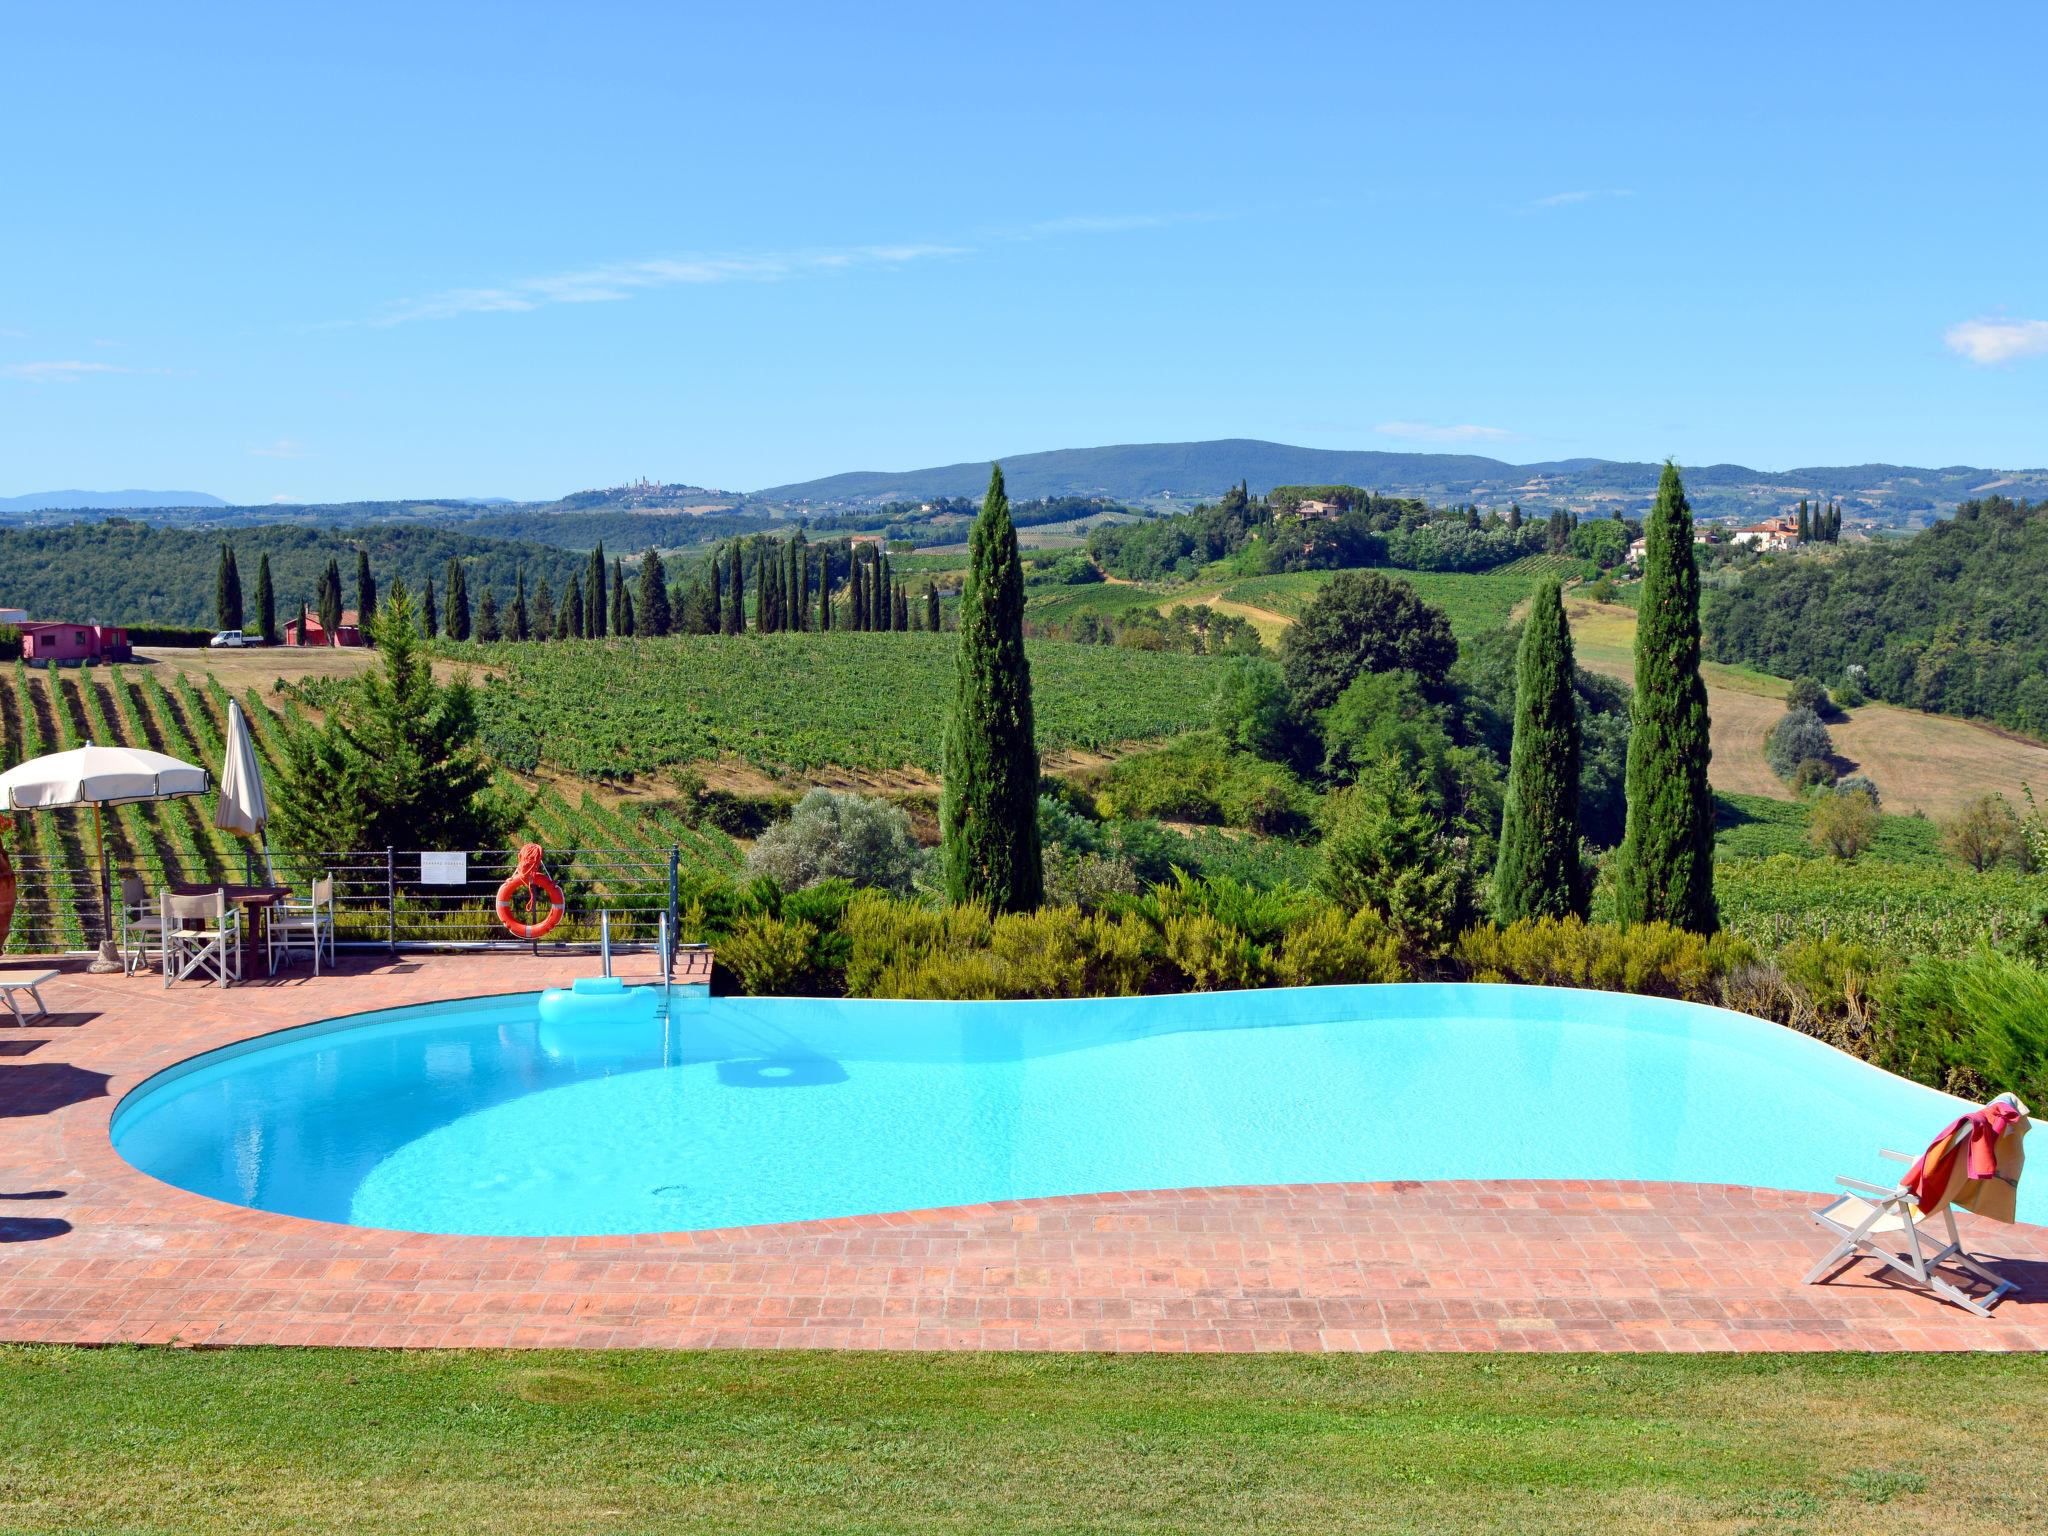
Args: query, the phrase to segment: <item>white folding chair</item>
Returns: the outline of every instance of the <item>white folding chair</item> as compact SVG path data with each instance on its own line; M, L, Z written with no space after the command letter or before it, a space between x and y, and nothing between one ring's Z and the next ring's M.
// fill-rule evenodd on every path
M167 986L197 972L226 988L240 976L241 942L239 910L228 904L223 890L180 897L166 889L161 895L163 985Z
M160 908L150 902L144 880L131 876L122 878L120 908L124 973L131 975L148 963L151 951L160 948L163 923Z
M281 954L289 964L292 952L299 948L311 949L315 976L319 975L323 948L330 965L334 960L335 924L333 877L329 875L313 881L309 902L282 902L269 909L267 926L269 965L273 975Z
M1935 1218L1922 1216L1905 1184L1888 1188L1844 1176L1836 1179L1848 1192L1814 1215L1817 1222L1838 1239L1835 1247L1804 1277L1803 1283L1813 1284L1844 1263L1865 1254L1932 1291L1937 1296L1982 1317L1989 1317L1991 1306L2018 1285L1997 1275L1966 1254L1951 1205L1943 1205ZM1987 1283L1993 1289L1974 1298L1937 1271L1946 1264ZM1883 1158L1910 1164L1916 1160L1910 1155L1881 1149ZM1940 1231L1929 1230L1939 1221Z

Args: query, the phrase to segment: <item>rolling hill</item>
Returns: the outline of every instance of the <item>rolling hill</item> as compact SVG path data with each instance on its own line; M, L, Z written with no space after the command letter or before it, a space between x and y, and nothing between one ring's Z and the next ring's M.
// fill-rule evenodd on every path
M1093 494L1140 504L1195 500L1216 495L1243 479L1257 492L1282 484L1351 484L1440 503L1520 501L1525 507L1644 508L1653 500L1660 464L1584 458L1516 465L1484 456L1314 449L1243 438L1202 442L1124 445L1012 455L1001 460L1012 499ZM1752 516L1779 509L1802 496L1840 498L1849 523L1905 528L1933 521L1970 496L1996 489L2014 497L2048 495L2048 469L2009 471L1958 466L1935 469L1883 464L1799 468L1776 472L1721 464L1686 467L1686 484L1697 513L1712 517ZM847 506L981 494L989 478L986 460L920 469L852 472L752 492L750 501L814 506Z
M0 497L0 513L57 510L122 510L168 508L219 508L229 505L224 500L206 493L178 491L128 490L100 492L76 490L61 490Z

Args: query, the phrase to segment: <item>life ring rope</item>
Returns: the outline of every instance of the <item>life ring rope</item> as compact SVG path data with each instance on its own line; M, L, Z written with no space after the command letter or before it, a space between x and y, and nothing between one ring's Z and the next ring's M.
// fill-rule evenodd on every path
M535 940L547 935L559 924L565 914L565 902L562 890L541 868L545 850L539 843L527 843L521 847L515 872L499 886L496 901L497 915L505 927L517 938ZM522 920L514 915L513 901L522 891L527 893L527 919ZM531 921L535 894L546 899L549 911L538 921Z

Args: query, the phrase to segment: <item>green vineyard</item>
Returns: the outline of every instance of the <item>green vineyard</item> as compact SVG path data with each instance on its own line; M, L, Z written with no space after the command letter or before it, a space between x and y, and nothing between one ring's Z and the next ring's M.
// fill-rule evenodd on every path
M949 633L837 633L693 636L564 645L484 647L480 656L494 671L479 694L487 738L502 757L542 762L579 777L602 780L628 777L694 761L733 756L773 770L825 766L938 769L958 643ZM1042 750L1091 749L1183 731L1205 717L1217 659L1039 640L1030 645L1038 741Z
M40 671L16 661L0 679L0 771L30 757L91 742L149 748L219 772L231 695L211 674L204 683L146 666ZM558 851L548 865L570 894L571 914L601 906L646 907L658 895L664 905L668 848L676 848L684 876L729 874L741 867L742 851L723 833L690 825L670 805L615 807L590 794L508 778L505 788L532 802L521 834ZM6 842L21 879L20 901L6 946L10 954L79 949L99 939L92 813L64 810L17 814ZM249 878L251 849L244 841L213 827L214 796L111 808L103 816L107 855L116 875L137 874L151 891L178 880L237 881ZM438 907L411 897L412 917L481 936L489 904L472 892ZM265 774L274 774L283 720L253 688L240 696ZM344 887L384 884L383 855L379 853L335 870ZM382 937L382 909L374 919L343 920L343 938ZM337 862L302 870L281 854L276 861L287 882L297 884ZM571 859L570 850L632 850L630 857L590 851ZM579 938L585 925L574 921L560 933Z

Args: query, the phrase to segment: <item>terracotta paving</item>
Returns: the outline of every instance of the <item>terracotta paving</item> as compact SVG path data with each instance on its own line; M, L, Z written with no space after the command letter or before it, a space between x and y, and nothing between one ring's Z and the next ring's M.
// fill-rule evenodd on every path
M593 971L591 959L448 955L345 962L342 974L217 989L69 970L47 990L56 1017L21 1029L0 1025L0 1339L82 1342L291 1343L379 1346L775 1346L1127 1350L1549 1350L2038 1349L2048 1345L2048 1229L1970 1223L1969 1236L2025 1287L1985 1322L1856 1266L1827 1287L1797 1283L1822 1249L1810 1195L1714 1186L1546 1182L1337 1185L1210 1189L1054 1199L692 1234L593 1238L440 1238L343 1227L251 1212L172 1189L130 1169L113 1154L106 1132L115 1101L148 1073L200 1050L291 1024L384 1005L534 989Z

